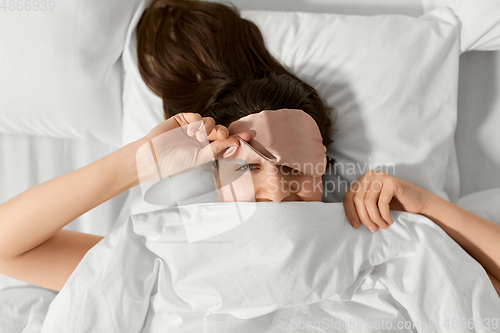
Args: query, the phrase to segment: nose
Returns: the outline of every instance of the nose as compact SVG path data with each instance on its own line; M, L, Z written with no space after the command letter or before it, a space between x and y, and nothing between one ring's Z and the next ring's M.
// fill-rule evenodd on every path
M256 201L265 201L280 202L291 195L289 183L280 173L275 173L269 176L264 184L261 185L259 190L256 194Z

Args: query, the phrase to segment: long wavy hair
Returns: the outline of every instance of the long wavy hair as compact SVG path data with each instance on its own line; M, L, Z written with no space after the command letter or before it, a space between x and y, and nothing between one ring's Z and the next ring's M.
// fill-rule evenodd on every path
M228 126L231 122L250 114L266 110L275 110L285 108L302 110L311 115L318 125L323 139L323 143L326 147L332 142L331 135L337 114L335 110L322 101L315 89L295 76L290 70L271 55L266 48L262 34L253 22L243 19L235 6L194 0L153 0L142 16L137 28L137 49L140 74L148 87L163 100L163 107L166 118L181 112L196 112L205 117L210 116L218 123Z

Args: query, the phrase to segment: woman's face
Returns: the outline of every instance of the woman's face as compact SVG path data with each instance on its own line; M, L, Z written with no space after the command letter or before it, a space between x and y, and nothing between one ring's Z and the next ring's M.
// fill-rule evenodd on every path
M258 163L252 164L219 162L219 175L221 186L222 201L267 201L271 202L292 201L321 201L323 193L322 181L321 177L315 177L303 174L294 169L285 166L268 163Z

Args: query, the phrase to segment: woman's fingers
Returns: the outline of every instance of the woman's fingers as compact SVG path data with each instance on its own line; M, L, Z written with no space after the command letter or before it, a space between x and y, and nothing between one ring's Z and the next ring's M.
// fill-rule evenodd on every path
M392 218L390 214L390 202L392 201L394 190L393 186L386 183L383 187L380 194L378 201L378 207L380 211L382 218L387 222L389 226L392 225Z
M219 154L228 148L234 146L239 146L240 144L238 139L234 137L231 137L224 140L219 140L213 141L210 145L212 149L213 156L215 156Z
M175 174L181 171L212 161L222 152L226 149L232 146L238 146L241 141L249 141L251 137L250 133L245 132L230 136L229 131L224 125L216 125L215 120L211 117L203 117L199 114L195 113L181 113L173 116L161 123L153 129L142 139L149 152L153 154L154 163L160 163L163 176ZM197 144L194 140L200 141ZM156 170L153 164L153 170Z
M240 146L240 139L248 142L251 138L251 134L248 132L241 132L234 135L228 137L223 140L218 139L213 141L208 145L202 149L201 156L202 161L206 162L213 159L215 157L220 154L225 150L233 146Z
M369 215L365 204L366 196L366 191L362 190L360 191L354 195L354 204L356 208L356 212L358 215L361 222L372 232L373 232L377 230L377 226L371 219Z
M211 117L206 117L202 118L200 119L196 119L196 121L189 124L187 128L187 135L194 137L201 142L209 140L209 136L213 131L215 127L215 120Z
M351 195L349 191L344 195L343 200L344 204L344 208L346 215L347 218L350 223L354 228L358 228L361 223L357 214L353 199L353 195Z
M252 138L251 134L248 132L242 132L235 134L235 135L239 137L243 140L247 142L249 142Z
M228 128L222 125L215 125L215 126L212 130L208 136L208 139L211 141L220 140L224 140L230 137L229 131ZM247 142L251 139L251 134L248 132L241 132L234 135L232 136L237 136L241 138L243 140Z
M198 157L197 164L206 163L213 160L217 155L221 153L228 148L234 146L239 146L239 140L234 137L230 137L224 140L216 140L212 142L208 145L201 149Z
M216 126L215 120L211 117L207 117L201 118L200 114L193 114L186 113L178 115L183 119L179 123L189 122L187 129L187 135L194 137L199 141L209 140L210 142L218 140L222 141L228 139L230 136L228 128L223 125L217 124ZM248 142L251 138L251 134L248 132L242 132L235 135L239 136L243 140ZM203 120L203 122L199 121Z
M201 142L207 141L224 140L229 137L229 130L224 125L216 125L215 120L211 117L203 117L197 113L180 113L171 117L154 128L148 135L149 139L150 139L176 128L183 127L183 131L189 136L192 137ZM248 139L242 138L248 142L250 134L248 132Z
M229 135L229 131L225 126L221 125L215 125L215 126L209 134L208 137L209 141L222 140L226 139Z
M205 162L211 160L226 149L232 146L239 146L240 143L238 137L245 141L249 141L251 138L251 134L247 132L242 132L232 136L229 135L229 130L224 126L220 124L216 125L215 120L211 117L202 117L198 114L193 114L185 113L183 114L179 114L180 119L178 119L180 124L187 122L190 122L187 127L187 135L195 138L201 142L209 140L211 143L201 151L199 156L201 161Z
M392 223L389 204L392 198L393 191L390 183L385 183L380 179L370 181L366 178L360 179L344 194L344 206L348 220L355 229L362 223L372 232L376 231L378 227L385 229Z
M360 223L358 215L357 215L353 200L355 188L357 184L356 182L355 184L350 187L344 195L343 198L343 204L346 215L347 218L351 225L355 228L359 227Z
M370 189L365 198L366 209L372 222L382 229L386 229L388 225L386 221L382 218L378 207L378 203L380 192L380 190L377 191L378 183L375 182L371 184Z
M201 129L203 124L204 124L204 120L202 123L201 121L205 119L200 114L196 113L179 113L168 119L174 119L177 123L177 127L187 126L187 133L191 136L200 129Z
M353 227L356 228L362 223L372 232L376 230L377 228L376 224L372 221L367 211L365 204L366 191L362 184L355 182L352 186L346 193L344 196L344 206L346 213L348 219Z

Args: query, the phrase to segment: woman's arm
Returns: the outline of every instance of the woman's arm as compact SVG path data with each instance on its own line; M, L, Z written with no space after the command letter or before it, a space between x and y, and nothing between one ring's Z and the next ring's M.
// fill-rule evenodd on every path
M79 216L128 189L139 184L136 155L140 148L148 144L154 138L164 133L182 126L197 124L204 124L210 141L217 140L209 146L205 147L211 152L209 156L226 148L230 145L238 142L237 138L228 138L228 129L220 125L216 126L214 121L211 117L202 118L200 114L186 113L173 116L156 127L145 137L122 148L84 167L36 186L0 205L0 258L7 259L15 258L40 245L69 223ZM179 142L180 149L186 149L184 144ZM166 163L180 162L167 160Z
M70 222L86 212L126 190L138 184L138 180L135 161L135 154L137 150L137 143L126 146L84 167L36 186L0 205L0 258L5 259L14 259L33 249L46 241Z
M67 280L89 249L96 245L103 237L60 229L82 214L138 183L135 167L135 144L131 144L87 166L36 186L0 205L0 273L42 287L58 291L63 287Z
M425 216L437 224L466 251L479 262L492 275L496 278L497 282L500 278L500 225L495 224L461 208L432 193L428 192L428 202L426 206L420 214Z
M500 297L500 280L493 276L492 274L487 271L486 271L494 287L497 292L497 293Z
M137 154L141 147L149 146L153 139L166 132L184 126L198 126L188 136L198 136L202 130L209 134L207 139L212 142L199 152L197 162L202 163L204 158L211 158L231 145L239 143L238 139L229 136L229 131L224 126L216 125L211 117L202 118L200 114L186 113L173 116L156 127L145 137L120 149L113 153L87 166L36 186L0 205L0 273L40 286L59 291L88 250L97 244L104 237L65 230L60 230L66 225L79 216L124 191L139 184L137 165ZM181 140L176 157L192 161L193 150L186 149L187 140ZM173 161L169 154L163 162L179 166L179 161ZM244 136L248 141L250 136L246 132ZM179 151L185 152L179 156Z
M344 206L348 220L356 229L362 222L373 232L379 227L383 229L392 224L390 209L410 212L425 216L437 224L465 250L485 268L500 296L500 226L492 222L477 216L453 204L438 196L411 183L397 178L376 170L371 170L365 175L359 178L357 183L350 188L344 196Z
M58 231L46 241L35 248L15 258L9 259L0 258L0 273L41 287L57 291L60 291L75 269L88 251L100 241L104 237L72 231L62 229Z

